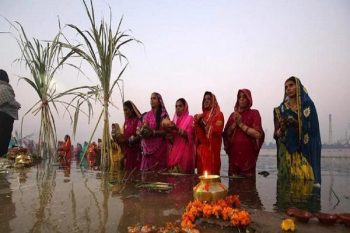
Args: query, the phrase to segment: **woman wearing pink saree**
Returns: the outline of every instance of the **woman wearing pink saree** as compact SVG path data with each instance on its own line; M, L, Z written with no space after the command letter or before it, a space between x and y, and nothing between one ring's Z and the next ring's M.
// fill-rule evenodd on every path
M161 95L157 93L152 93L150 101L151 107L150 111L144 114L138 126L138 134L141 138L142 157L141 164L141 171L147 171L151 170L155 171L164 170L167 168L168 154L168 145L166 137L166 132L161 126L161 122L165 119L170 119L164 105Z
M176 101L176 112L173 119L173 134L174 140L169 155L168 167L171 169L179 170L179 172L187 174L194 174L194 166L195 150L193 124L193 116L189 116L188 105L185 99L181 98Z

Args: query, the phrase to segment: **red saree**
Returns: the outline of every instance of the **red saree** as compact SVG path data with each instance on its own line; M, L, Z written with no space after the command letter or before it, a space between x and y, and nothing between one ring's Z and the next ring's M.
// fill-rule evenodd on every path
M136 139L137 135L136 133L138 124L140 120L141 116L140 112L132 101L128 100L129 101L124 102L124 106L126 106L131 112L131 116L125 116L125 121L123 127L123 132L125 140L122 144L122 150L126 159L125 166L125 170L128 171L136 170L140 170L141 158L141 148L140 141Z
M70 139L69 139L65 141L62 147L63 152L64 156L64 160L66 164L66 165L70 165L72 151L71 150L71 143Z
M212 109L206 112L202 106L203 114L197 114L195 117L196 148L197 174L202 175L206 170L210 174L215 174L220 175L221 162L220 157L220 153L222 141L222 132L224 124L224 117L217 102L216 98L214 94L212 94ZM204 129L196 123L202 117L206 125Z
M131 171L136 168L138 170L140 169L141 157L141 151L140 142L133 142L133 137L136 137L136 133L137 127L139 121L139 117L134 117L136 118L129 118L125 120L124 127L124 135L127 141L128 142L123 145L123 152L126 158L125 170L130 171Z
M232 134L228 134L228 130L234 123L235 125L235 120L232 113L229 118L224 130L223 136L224 142L224 146L225 150L229 157L229 175L237 174L238 175L251 176L255 176L255 171L257 158L261 147L264 140L264 137L257 139L249 136L238 127L236 127ZM238 93L242 91L248 99L249 103L249 108L240 113L243 124L247 125L248 127L253 128L263 134L263 132L260 115L258 111L250 108L252 105L252 99L250 91L247 89L243 89L238 91ZM238 97L235 107L235 111L238 111Z

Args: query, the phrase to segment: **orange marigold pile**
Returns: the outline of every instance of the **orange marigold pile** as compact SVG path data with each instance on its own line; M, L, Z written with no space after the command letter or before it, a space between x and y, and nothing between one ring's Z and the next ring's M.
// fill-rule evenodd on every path
M208 218L213 217L217 218L221 218L225 221L230 221L231 226L244 227L249 225L251 221L249 213L247 211L239 209L240 205L239 195L232 195L225 198L211 203L205 203L198 200L193 201L188 204L182 216L181 227L184 229L192 229L194 226L195 219L201 217Z

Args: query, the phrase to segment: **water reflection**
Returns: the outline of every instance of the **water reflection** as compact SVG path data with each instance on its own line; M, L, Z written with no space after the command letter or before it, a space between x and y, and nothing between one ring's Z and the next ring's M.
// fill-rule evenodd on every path
M15 218L15 203L13 203L12 198L12 192L10 188L10 184L6 178L7 174L5 173L0 173L0 201L1 205L0 216L1 221L0 228L0 232L10 232L11 230L10 224L11 219Z
M38 165L39 169L37 169L36 178L37 189L39 194L38 199L39 201L38 206L35 211L35 218L33 219L34 225L30 228L29 232L45 232L47 228L46 229L46 225L50 225L47 220L47 216L51 215L51 208L47 208L50 204L55 191L56 183L55 179L56 177L56 167L52 166L46 161Z
M192 191L196 181L194 176L171 176L152 173L145 173L141 174L133 175L134 179L133 182L129 182L128 184L121 194L121 198L123 202L123 212L118 227L118 232L127 232L127 227L130 226L149 224L159 226L164 225L169 222L176 222L180 225L181 216L187 204L192 198ZM144 182L150 182L159 181L174 184L173 189L169 192L158 192L144 189L136 190L133 186L141 181Z
M17 169L9 169L7 173L0 173L0 232L123 232L127 232L127 227L139 224L164 225L168 222L180 223L182 213L187 204L192 198L192 188L199 182L195 176L172 176L168 174L147 173L141 174L136 171L128 174L121 172L102 173L82 163L83 167L79 167L79 161L72 161L72 166L55 166L44 162L31 168ZM229 194L239 194L244 208L264 209L270 211L276 210L283 211L288 207L293 206L314 212L320 210L320 189L316 189L308 182L277 180L275 171L262 166L258 170L267 170L271 174L267 177L257 176L256 179L222 179L223 183L228 185ZM322 212L349 212L349 197L350 177L349 170L350 158L336 158L331 160L324 159L323 164L322 197ZM157 181L174 184L173 190L166 193L137 188L138 184L145 182L154 182ZM261 157L259 162L268 165L273 163L276 157ZM200 232L225 232L225 230L214 229L210 226ZM338 205L336 196L341 200Z
M277 185L276 202L275 206L278 210L283 211L290 207L295 207L313 212L320 211L321 207L320 200L320 193L321 189L314 186L314 182L309 180L289 180L278 177L277 180Z
M228 194L231 195L239 195L242 205L246 206L249 208L258 209L262 209L263 205L260 199L258 191L256 187L256 178L254 177L246 177L248 178L244 178L230 179L229 182Z

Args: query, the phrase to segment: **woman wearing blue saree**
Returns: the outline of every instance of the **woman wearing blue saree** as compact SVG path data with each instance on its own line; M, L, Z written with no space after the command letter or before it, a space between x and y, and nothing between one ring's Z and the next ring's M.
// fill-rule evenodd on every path
M306 90L298 78L292 76L285 81L285 92L283 101L280 106L274 109L274 122L275 126L274 137L276 139L277 147L277 160L278 176L280 177L294 179L310 180L319 185L321 182L320 164L321 154L321 143L318 118L316 109L313 102L309 96Z

